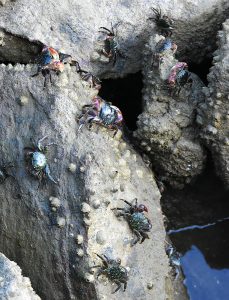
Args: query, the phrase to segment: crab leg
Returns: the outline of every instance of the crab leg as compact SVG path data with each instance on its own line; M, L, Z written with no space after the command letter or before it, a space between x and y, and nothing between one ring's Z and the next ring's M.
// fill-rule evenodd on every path
M50 169L48 165L46 165L44 171L47 176L50 180L56 184L57 184L57 180L56 182L52 176L51 177Z
M117 287L113 293L112 291L112 294L116 293L121 287L121 285L120 281L116 280L113 281L117 284Z

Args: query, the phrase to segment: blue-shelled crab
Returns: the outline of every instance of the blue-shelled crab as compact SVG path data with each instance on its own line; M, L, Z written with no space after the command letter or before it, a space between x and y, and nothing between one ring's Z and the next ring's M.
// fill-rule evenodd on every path
M79 124L79 131L85 123L90 125L89 129L91 127L92 123L95 123L101 126L103 126L111 130L114 130L114 136L115 136L119 128L122 124L123 118L121 111L116 107L105 101L100 97L99 96L95 96L92 100L92 104L88 105L84 105L83 108L82 115L78 118Z
M155 49L153 56L153 60L152 65L154 65L155 61L157 61L160 68L160 64L163 62L163 58L168 51L172 51L172 52L174 55L177 49L177 45L169 38L164 38L160 40L158 40L160 41L156 44Z
M121 287L122 282L124 285L124 291L126 290L128 278L128 273L126 268L122 266L121 265L121 259L117 258L119 259L113 260L115 259L110 259L105 255L101 256L101 255L96 254L102 261L103 265L98 265L91 267L94 268L100 268L97 274L97 278L101 275L105 275L109 280L115 282L117 285L117 287L113 293L117 292Z
M43 178L47 178L53 182L53 183L57 184L57 182L51 175L50 169L48 163L47 164L47 159L45 155L47 152L49 146L54 144L56 143L50 143L44 146L42 145L42 141L48 137L46 136L41 139L38 142L34 147L26 147L24 148L25 152L25 158L27 165L29 173L39 179L41 182Z
M147 207L143 204L138 205L137 200L138 199L134 199L136 204L132 204L126 200L120 199L121 200L125 202L129 207L127 208L114 208L111 210L117 210L122 211L116 215L119 217L120 216L124 217L127 221L130 227L137 237L136 239L132 241L131 245L133 246L134 245L141 240L140 244L141 243L143 243L146 238L149 239L147 232L151 231L152 225L150 221L144 214L144 212L148 212L148 211Z

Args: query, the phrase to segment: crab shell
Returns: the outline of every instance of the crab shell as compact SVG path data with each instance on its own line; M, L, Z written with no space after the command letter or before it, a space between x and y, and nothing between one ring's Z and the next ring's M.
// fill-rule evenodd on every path
M145 214L140 212L136 212L132 214L129 221L131 228L138 230L146 231L150 231L150 230L152 227L152 225L148 218L144 215Z
M45 168L47 164L47 160L45 155L43 153L39 152L33 152L32 157L32 165L34 169L39 170L40 170Z
M170 74L168 78L168 83L173 86L174 84L175 86L176 78L177 73L183 69L188 67L187 63L183 62L179 62L174 66L172 68Z
M44 46L42 50L42 52L48 51L51 57L55 60L59 60L59 55L57 51L53 48L52 47Z
M113 266L109 266L107 270L107 274L110 279L113 280L118 280L127 279L127 272L126 268L119 265L115 266L114 264Z

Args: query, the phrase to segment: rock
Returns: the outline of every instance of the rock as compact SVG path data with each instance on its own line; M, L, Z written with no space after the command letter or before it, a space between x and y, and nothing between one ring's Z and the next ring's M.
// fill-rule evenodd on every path
M142 113L138 118L137 124L138 128L135 132L135 136L143 151L147 153L147 157L151 160L153 166L158 173L171 185L176 188L182 188L188 181L190 181L202 172L204 166L205 156L203 148L198 140L198 133L193 128L195 121L195 116L194 112L198 103L204 102L204 95L202 91L203 84L195 74L192 74L193 83L191 88L188 84L181 90L180 95L171 97L168 89L164 88L166 79L169 77L170 69L178 62L174 58L172 52L168 52L163 58L163 63L160 64L160 69L155 65L152 72L152 59L155 48L156 41L161 38L152 36L149 41L145 49L144 54L147 62L143 64L144 83L143 98L145 99ZM196 162L195 165L189 166L191 162ZM142 175L136 171L138 176Z
M50 203L51 206L55 208L56 208L60 207L61 203L60 199L59 199L56 197L51 196L49 199Z
M63 228L65 226L66 222L65 218L59 217L57 217L57 226L61 228Z
M77 238L76 239L78 244L82 244L84 240L83 236L81 235L77 235Z
M158 7L150 0L146 0L140 4L138 0L113 2L93 0L88 3L81 1L70 3L57 0L54 4L43 0L35 0L28 6L28 0L11 1L7 0L1 0L2 7L0 13L0 26L5 32L5 46L0 51L0 61L7 61L13 63L27 63L34 60L34 56L40 51L41 45L37 41L51 46L71 55L80 62L83 68L89 69L102 77L119 77L129 73L133 73L141 70L142 52L144 45L155 31L155 24L147 19L154 16L151 7ZM210 55L215 49L215 35L224 19L228 5L228 1L208 0L184 1L175 5L176 9L171 9L171 1L164 0L160 4L163 13L175 20L174 38L177 42L180 56L189 58L194 62L199 62L205 57ZM103 43L104 35L98 32L100 26L111 27L110 21L118 31L118 42L122 52L128 59L118 57L117 62L114 68L107 57L101 54ZM74 15L77 10L77 19Z
M84 255L84 250L80 248L77 250L77 254L79 257L83 257Z
M105 236L103 232L104 231L98 231L96 235L96 240L98 244L103 245L105 244L106 240L105 241Z
M228 136L229 120L228 116L229 106L228 98L229 84L229 75L228 71L229 65L229 18L223 25L223 30L218 32L218 41L217 43L219 47L217 51L217 64L214 65L208 75L209 86L208 86L211 93L211 102L206 94L205 96L205 106L199 106L198 113L199 117L203 120L201 135L202 140L212 154L218 176L222 179L227 187L229 187L229 143L227 142Z
M72 163L70 163L68 167L68 168L71 173L75 173L76 171L76 164Z
M84 213L89 213L91 210L91 208L89 204L85 202L83 202L81 206L81 211Z
M1 253L0 254L0 299L5 300L15 300L41 300L41 299L34 291L31 285L29 278L25 277L22 276L20 267L14 262L10 261L6 256Z
M25 96L21 96L19 99L19 104L22 106L26 105L26 103L27 105L29 101L28 97Z

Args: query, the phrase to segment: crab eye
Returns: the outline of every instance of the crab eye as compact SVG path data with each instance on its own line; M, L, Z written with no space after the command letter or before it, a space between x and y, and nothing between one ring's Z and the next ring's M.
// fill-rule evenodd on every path
M121 263L121 260L122 259L118 258L117 261L117 262L120 266Z
M142 211L148 212L148 210L146 206L142 204L140 204L138 208L139 212L144 212Z

